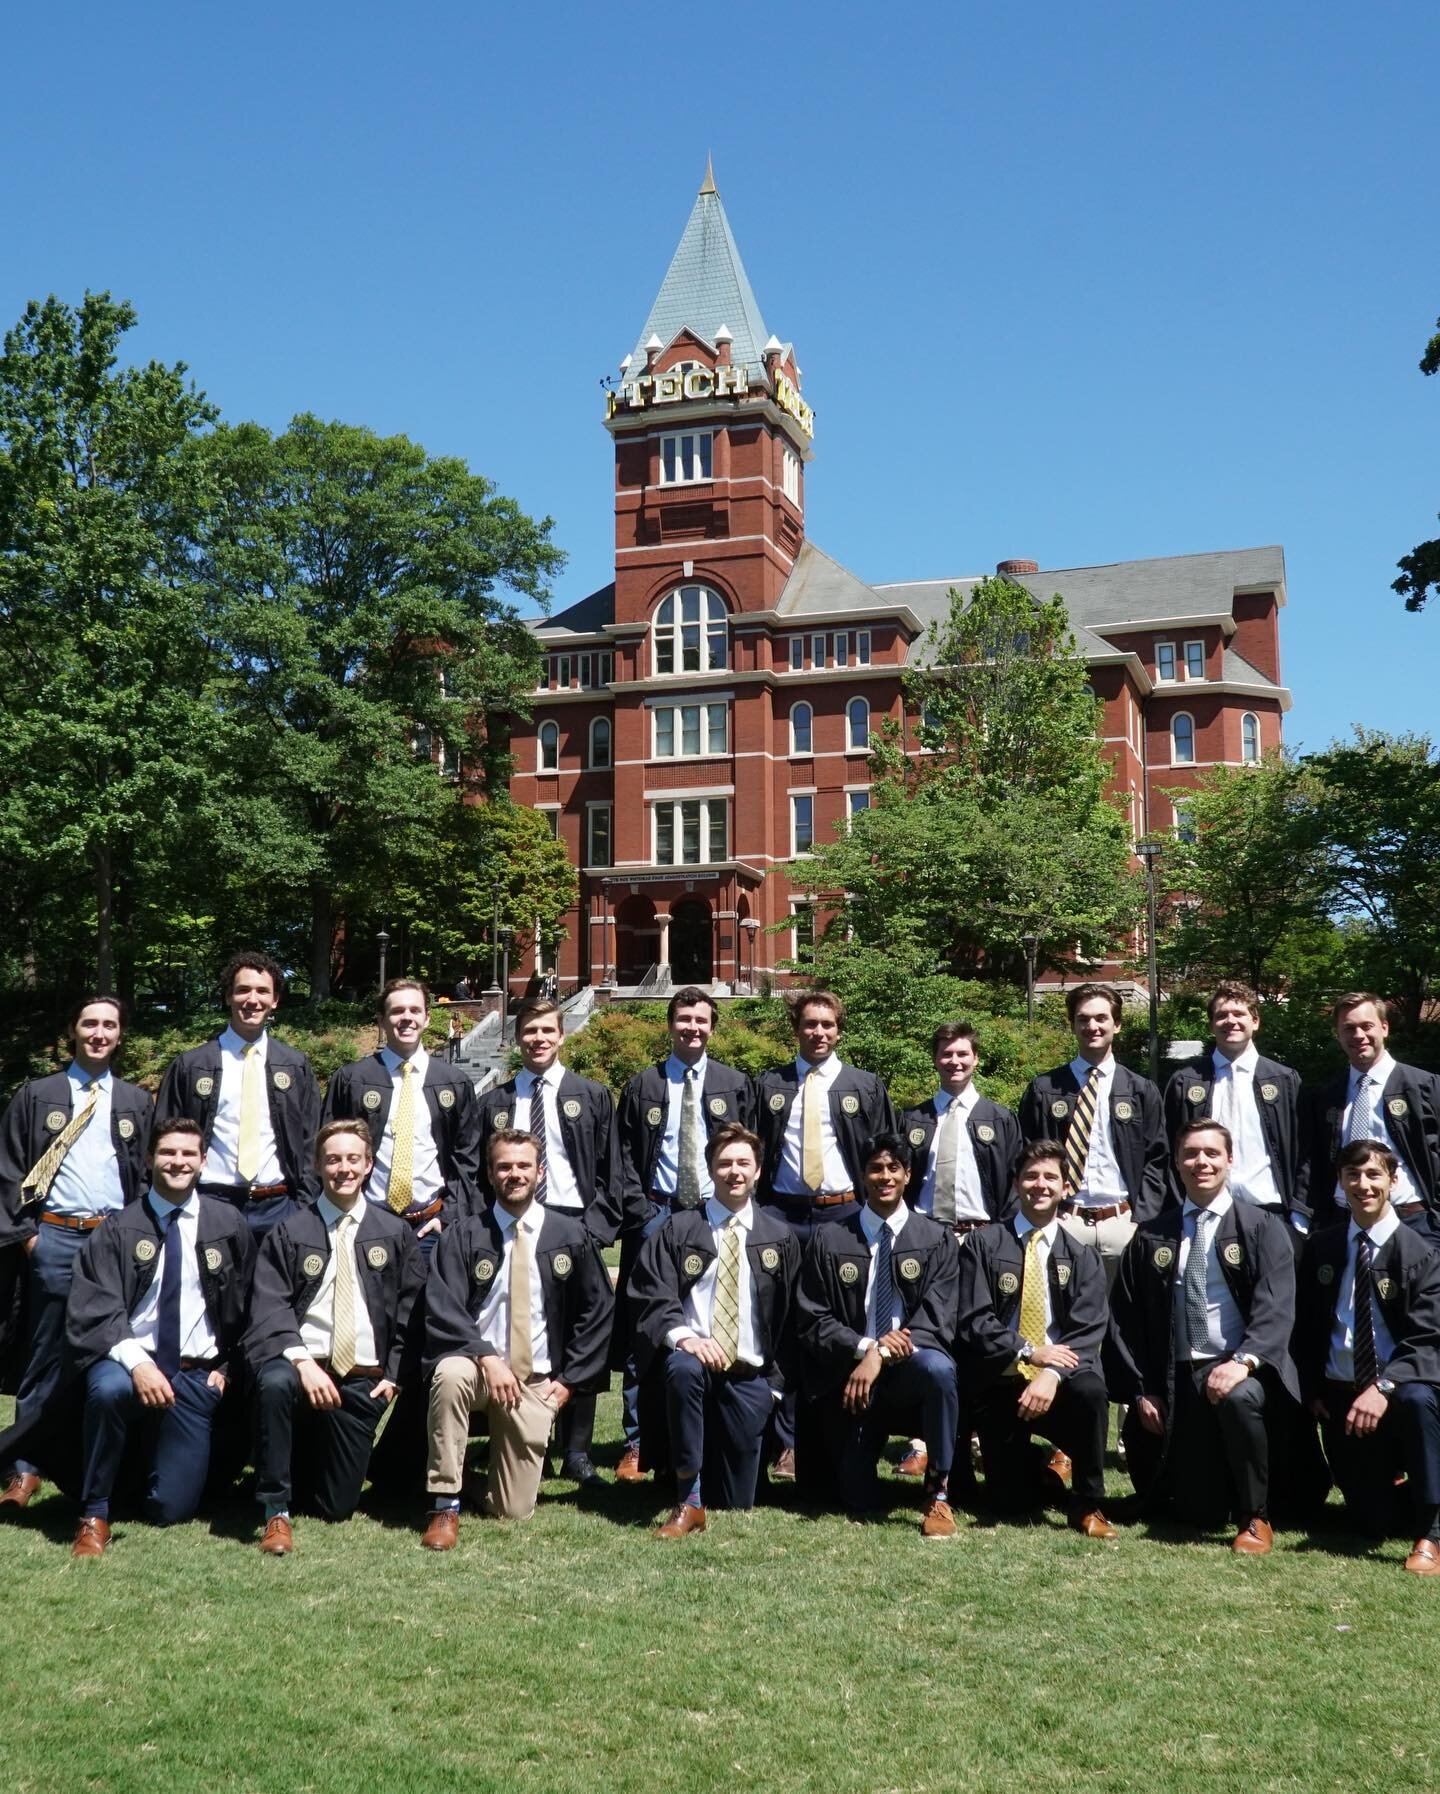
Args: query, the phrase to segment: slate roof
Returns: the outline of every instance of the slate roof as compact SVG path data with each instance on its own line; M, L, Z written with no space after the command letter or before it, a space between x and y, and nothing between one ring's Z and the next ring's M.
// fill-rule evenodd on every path
M615 582L611 582L556 614L530 619L530 626L537 635L544 637L550 632L582 634L595 634L614 621L615 609Z

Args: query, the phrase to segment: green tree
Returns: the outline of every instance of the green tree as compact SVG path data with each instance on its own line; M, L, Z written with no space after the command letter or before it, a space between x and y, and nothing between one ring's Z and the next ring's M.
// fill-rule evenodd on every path
M1392 589L1406 598L1406 610L1416 612L1421 611L1434 591L1440 591L1440 539L1434 539L1420 544L1398 562L1401 575L1392 585ZM1440 329L1428 343L1419 365L1421 373L1429 377L1440 370Z
M200 698L208 665L188 545L207 498L204 466L189 450L215 413L186 377L184 364L119 368L119 344L137 318L130 304L88 291L78 309L52 297L29 305L0 352L0 710L7 749L0 771L0 856L7 869L6 900L31 918L58 914L64 923L62 952L104 986L131 986L136 944L133 923L146 894L165 884L167 854L203 784L207 722ZM78 938L93 931L93 959Z
M413 442L302 414L278 437L254 423L219 429L204 445L202 462L219 495L205 532L200 563L211 600L210 626L227 668L215 692L224 779L215 786L208 816L221 863L243 888L271 881L299 896L305 908L311 995L329 994L338 921L346 911L385 907L402 881L436 852L457 804L447 769L472 789L492 790L508 771L507 741L492 719L523 708L537 681L540 656L510 594L542 599L563 558L549 540L550 520L534 521L456 458L433 458Z

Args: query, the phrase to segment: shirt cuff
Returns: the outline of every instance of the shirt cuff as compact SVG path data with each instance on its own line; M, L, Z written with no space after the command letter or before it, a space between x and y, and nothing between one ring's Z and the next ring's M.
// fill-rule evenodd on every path
M695 1329L687 1325L683 1325L670 1329L666 1336L668 1345L672 1348L677 1348L685 1339L700 1337Z
M293 1364L303 1361L312 1359L311 1353L301 1345L284 1349L283 1356Z
M1308 1235L1310 1231L1310 1224L1309 1219L1298 1211L1292 1210L1289 1217L1292 1228L1303 1237Z
M110 1350L108 1356L131 1375L140 1364L153 1363L152 1355L137 1339L130 1337L119 1341Z
M858 1340L855 1350L855 1358L857 1362L865 1357L866 1353L876 1344L875 1340L868 1336L863 1336Z

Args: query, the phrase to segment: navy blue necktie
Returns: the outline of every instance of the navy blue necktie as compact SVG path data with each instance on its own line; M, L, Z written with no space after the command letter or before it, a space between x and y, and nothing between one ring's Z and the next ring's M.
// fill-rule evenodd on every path
M893 1235L888 1225L883 1225L879 1239L874 1284L874 1304L876 1337L882 1337L892 1329L894 1317L894 1291L892 1265Z
M165 1231L163 1248L155 1362L167 1379L173 1380L180 1370L181 1324L181 1294L183 1242L179 1225L179 1209L172 1209L167 1219L160 1222Z

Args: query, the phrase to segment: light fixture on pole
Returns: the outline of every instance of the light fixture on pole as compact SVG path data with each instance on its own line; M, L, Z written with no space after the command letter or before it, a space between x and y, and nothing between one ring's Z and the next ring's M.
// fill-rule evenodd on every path
M1134 850L1144 863L1147 885L1147 978L1149 990L1149 1075L1152 1083L1159 1083L1159 987L1158 983L1156 863L1163 852L1160 842L1152 838L1138 841Z
M1036 956L1040 937L1033 933L1027 933L1020 937L1026 960L1026 990L1027 1024L1034 1024L1034 995Z
M378 932L376 937L378 948L379 986L382 992L387 981L387 952L391 937L388 931L382 927Z
M747 984L747 993L753 995L755 990L756 972L756 939L760 925L758 919L753 917L745 917L741 925L748 939L750 968Z
M492 977L487 996L498 996L500 991L499 980L499 955L500 899L502 888L502 881L498 877L492 883Z

